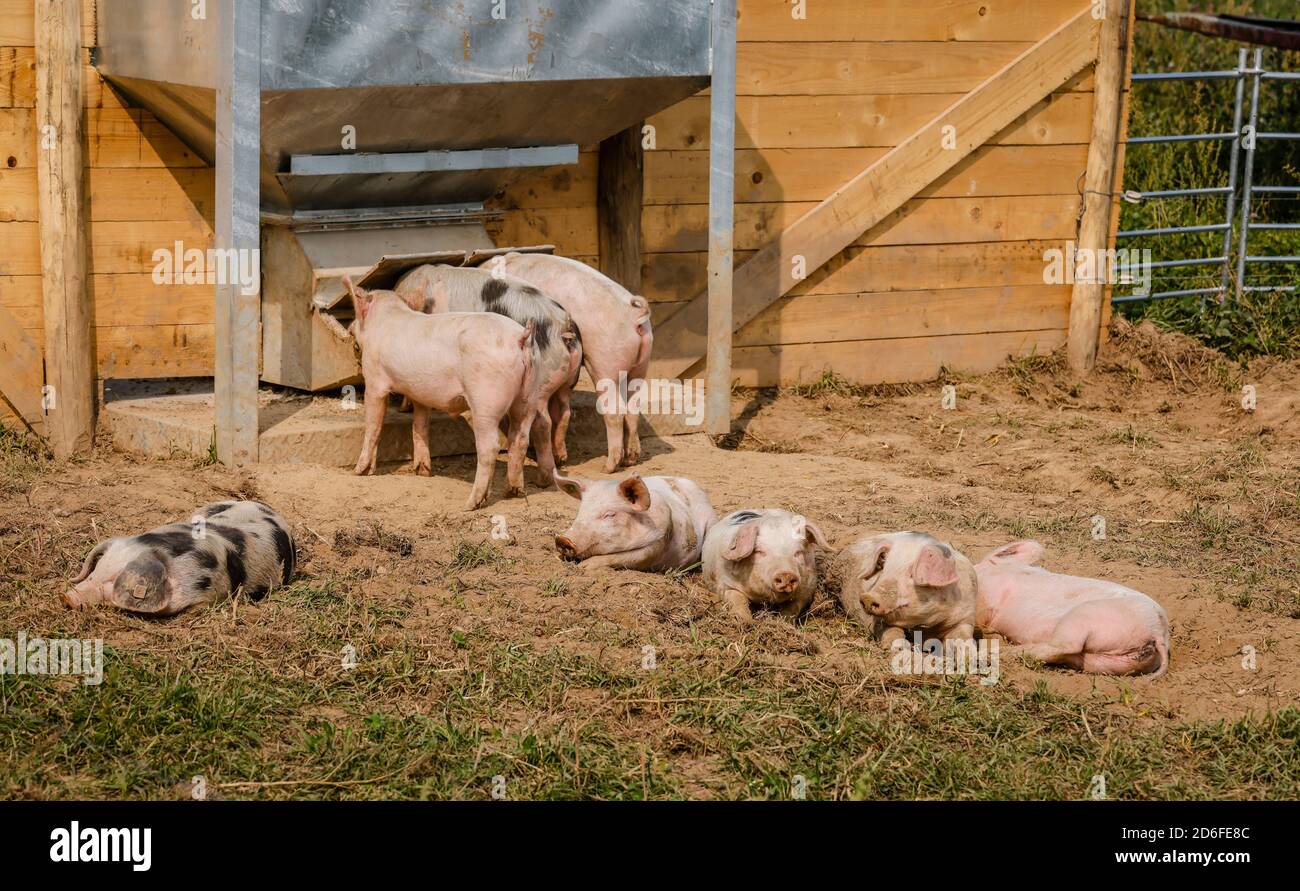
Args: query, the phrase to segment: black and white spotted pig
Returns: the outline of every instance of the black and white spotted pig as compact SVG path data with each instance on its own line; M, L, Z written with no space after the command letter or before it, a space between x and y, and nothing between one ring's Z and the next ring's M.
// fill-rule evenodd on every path
M137 536L112 538L98 544L86 558L80 573L62 596L67 607L85 609L104 603L135 613L157 616L172 616L194 605L220 602L241 590L255 601L292 577L295 566L295 549L288 525L271 507L256 501L226 501L200 507L188 522L174 523Z

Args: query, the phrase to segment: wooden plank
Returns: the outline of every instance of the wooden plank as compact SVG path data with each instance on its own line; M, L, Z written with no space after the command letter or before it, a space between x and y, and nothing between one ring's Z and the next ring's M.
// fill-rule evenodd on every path
M0 47L0 107L19 107L34 108L36 103L36 59L34 47ZM108 107L124 108L122 102L104 82L89 61L89 49L81 49L82 106L87 108Z
M739 0L739 40L746 41L856 41L864 43L890 41L1038 41L1080 8L1082 0L932 0L919 9L918 0L813 0L804 4L804 19L794 19L792 3L767 0Z
M95 273L151 273L156 264L153 258L154 250L172 249L176 241L181 241L186 249L195 248L205 250L212 246L212 231L206 224L181 221L100 222L92 227L90 249L91 271ZM39 224L30 222L0 223L0 243L5 247L0 253L0 275L40 275L40 245Z
M853 241L853 245L939 244L1074 238L1079 202L1077 194L1019 197L914 199ZM706 205L658 205L645 208L642 226L647 253L706 251L708 209ZM739 250L755 250L762 247L815 205L810 202L736 204L735 245Z
M185 324L212 324L213 316L211 286L204 284L156 284L150 275L143 274L90 275L89 288L93 308L92 317L97 327ZM0 276L0 305L8 309L22 328L39 332L43 327L40 276Z
M149 113L141 109L87 109L84 123L87 163L92 168L186 167L203 169L207 165ZM37 145L34 108L0 108L0 169L35 168Z
M806 272L817 269L863 233L958 164L967 155L1025 111L1079 72L1095 56L1098 27L1088 8L1020 56L879 161L871 165L795 223L736 272L735 326L741 326L794 286ZM656 377L674 378L704 355L703 333L708 319L704 293L656 331L656 355L650 374Z
M213 172L211 168L140 168L136 169L93 169L88 172L90 218L97 222L181 220L213 224ZM36 169L0 169L0 221L34 221L38 219L37 210Z
M598 157L597 218L600 271L635 295L640 292L644 150L642 146L642 122L638 123L601 142Z
M987 373L1002 365L1008 357L1050 353L1065 341L1065 330L1047 330L874 340L867 349L861 342L738 347L733 354L733 380L741 386L764 387L810 382L829 369L855 383L868 384L935 380L944 368L967 374Z
M0 306L0 402L7 404L15 415L34 432L42 435L47 431L42 404L43 370L40 349L34 340L20 328L15 318Z
M51 395L46 418L49 443L57 458L90 452L93 447L96 400L94 347L91 335L91 309L87 291L86 200L82 130L81 25L81 0L35 0L35 37L37 60L37 133L52 135L50 141L43 140L37 166L40 246L43 283L45 377Z
M214 329L211 324L192 325L112 326L96 330L99 375L103 378L151 378L162 377L211 376L215 353Z
M1065 328L1068 320L1068 289L1060 286L1035 286L825 295L787 296L773 304L736 334L736 346L758 346L801 343L870 342L882 339Z
M580 152L577 164L559 166L540 174L528 177L510 185L500 194L484 203L491 209L502 209L595 206L596 201L598 172L598 152Z
M847 249L791 290L791 294L847 294L863 292L912 291L1009 286L1044 285L1045 268L1044 251L1061 249L1060 241L1033 241L942 245L911 245ZM648 254L643 269L643 293L650 301L681 301L703 289L705 260L702 253ZM736 255L739 262L754 256L754 251Z
M749 96L737 98L737 149L893 147L962 97L958 93L935 94L796 96ZM993 145L1086 144L1090 136L1092 94L1079 92L1058 92L1046 98L990 140ZM656 129L657 150L699 150L708 148L708 97L696 96L671 106L648 120Z
M1108 5L1102 26L1096 70L1095 114L1084 189L1083 208L1078 237L1078 251L1097 256L1111 244L1113 194L1116 189L1117 151L1126 67L1127 32L1129 21L1128 0L1116 0ZM1100 270L1096 277L1076 280L1073 287L1069 325L1068 361L1073 372L1080 375L1093 369L1098 348L1103 301L1107 293L1105 270Z
M899 42L895 43L837 42L789 42L744 43L738 46L737 95L804 95L860 94L868 84L872 93L967 93L1035 45L1029 42Z
M33 0L0 0L0 47L35 47L35 8ZM96 0L81 0L81 46L90 47L96 45Z
M961 160L918 194L940 197L1078 193L1075 183L1086 167L1087 145L1049 145L1021 147L986 146ZM855 149L785 149L736 151L736 202L820 201L889 153L885 148ZM679 152L647 152L645 204L688 204L707 203L708 153L701 151Z

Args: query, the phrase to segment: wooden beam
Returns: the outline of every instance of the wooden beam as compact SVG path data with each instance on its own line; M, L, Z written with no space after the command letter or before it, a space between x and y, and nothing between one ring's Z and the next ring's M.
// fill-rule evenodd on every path
M17 319L4 308L0 306L0 398L28 428L39 435L45 432L45 418L42 405L43 379L40 348L20 327Z
M597 219L600 271L634 294L641 292L641 214L643 202L643 188L644 154L642 142L642 123L638 123L600 142L597 183Z
M736 35L737 21L736 0L714 0L712 29L713 43L711 78L708 285L703 297L707 302L706 431L716 435L729 433L731 424L732 352L734 289L734 164L737 50Z
M736 271L733 323L736 330L859 237L951 169L1095 59L1098 24L1089 5L1052 33L1038 42L813 208ZM700 294L656 331L656 356L649 371L652 377L679 378L704 356L707 319L706 295Z
M50 444L57 458L88 452L93 447L95 404L95 355L91 337L91 310L87 287L86 213L82 127L81 0L35 0L36 122L39 145L37 169L45 334L44 351L48 391L47 422Z
M1078 251L1098 256L1108 247L1111 237L1111 218L1117 166L1117 151L1122 107L1130 0L1111 0L1106 5L1098 51L1092 135L1084 184L1083 210L1077 240ZM1097 277L1087 280L1077 279L1073 285L1067 353L1070 369L1080 374L1090 371L1095 363L1100 334L1100 326L1108 276L1103 268Z

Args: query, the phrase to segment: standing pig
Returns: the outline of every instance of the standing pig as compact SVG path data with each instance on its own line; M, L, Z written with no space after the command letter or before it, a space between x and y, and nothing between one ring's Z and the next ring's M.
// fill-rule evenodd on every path
M688 568L700 560L702 543L716 516L706 493L694 482L686 478L654 476L643 478L635 474L617 483L611 480L593 481L559 476L557 480L561 490L580 501L578 514L570 528L555 539L557 549L564 557L583 561L583 568L611 567L653 571Z
M465 510L475 510L486 499L497 460L500 421L508 418L508 493L522 493L524 455L537 400L533 330L494 313L450 313L427 315L414 311L394 292L358 289L345 277L357 313L350 329L362 351L361 365L366 387L364 440L354 473L373 473L389 393L395 392L409 397L414 405L412 422L413 458L417 474L427 476L432 468L428 440L430 409L457 414L471 409L478 462L473 488Z
M582 360L582 348L577 328L566 310L529 283L498 271L494 273L483 268L422 265L405 274L394 289L412 309L427 313L466 312L493 312L507 317L525 327L533 325L537 356L538 403L531 429L531 438L544 486L551 486L556 468L555 453L564 458L563 433L551 418L567 417L571 394Z
M644 297L634 295L601 273L576 260L547 254L511 253L494 259L487 264L538 286L569 312L581 333L585 364L594 384L607 403L622 381L627 381L629 403L644 385L653 343L649 305ZM604 472L613 474L621 464L634 465L640 458L638 416L621 411L603 413L608 451ZM562 444L569 417L567 408L556 421L558 441ZM557 453L564 460L562 448Z
M737 510L720 520L706 534L702 555L704 580L740 620L752 620L752 606L757 605L777 609L781 615L791 618L799 616L812 601L817 585L817 548L829 550L829 543L817 525L801 516L779 509Z
M839 599L850 617L869 629L876 625L882 643L888 647L912 630L922 630L923 636L949 640L973 639L976 619L977 585L975 569L967 558L949 544L925 533L900 532L862 537L843 550L837 559L840 581Z
M197 510L189 523L173 523L133 537L112 538L98 544L86 558L80 573L62 597L68 608L85 609L105 603L133 613L157 616L172 616L194 605L220 602L241 590L257 601L273 588L290 580L295 568L295 547L287 524L271 507L256 501L226 501L205 506Z
M1120 675L1154 673L1155 677L1165 673L1169 660L1169 623L1164 609L1147 595L1113 582L1054 573L1036 565L1046 552L1037 541L1018 541L995 549L975 566L979 579L978 624L983 631L1001 634L1014 644L1023 644L1027 654L1045 664L1060 664L1087 672Z

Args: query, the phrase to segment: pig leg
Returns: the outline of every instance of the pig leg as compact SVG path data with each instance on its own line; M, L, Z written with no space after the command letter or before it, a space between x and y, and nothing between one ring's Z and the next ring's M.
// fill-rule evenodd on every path
M377 461L377 447L382 428L387 406L388 389L377 387L373 390L368 390L364 399L365 411L365 428L361 453L354 469L354 475L373 474Z
M524 495L523 467L531 429L536 414L535 405L527 405L512 407L508 436L508 464L507 477L508 485L507 496L515 496ZM543 467L543 474L554 475L554 465L552 460L549 471Z
M486 500L495 468L499 449L499 432L496 420L481 414L475 414L473 429L476 443L477 465L473 488L465 507L467 511L476 509Z
M542 404L533 418L530 436L538 466L541 471L541 485L548 489L554 482L554 476L556 469L555 457L552 451L552 423L547 404Z
M905 629L895 626L886 626L880 635L880 641L884 648L890 649L896 640L905 640L907 636Z
M622 463L629 466L639 462L641 455L641 450L639 438L639 414L630 412L623 416L626 433L626 443ZM634 405L638 404L643 397L638 396L634 401L634 395L646 387L643 377L646 369L632 371L632 377L628 384L629 394L629 404Z
M623 415L611 412L603 415L606 428L608 453L606 461L603 469L605 473L615 473L623 460L624 448L623 442L625 421Z
M813 592L810 591L805 594L787 601L780 606L778 610L779 614L786 618L797 619L805 610L813 599Z
M548 410L553 430L553 452L556 463L561 464L567 462L567 431L571 416L570 399L571 390L565 387L551 396L548 406Z
M746 623L753 621L753 615L748 596L742 591L735 589L727 589L722 592L722 599L735 618Z
M426 477L431 475L431 459L429 445L429 426L431 411L429 407L412 403L412 413L413 457L414 467L416 475Z
M942 635L941 639L945 641L950 640L974 640L974 627L970 624L963 623L956 626L948 630Z

